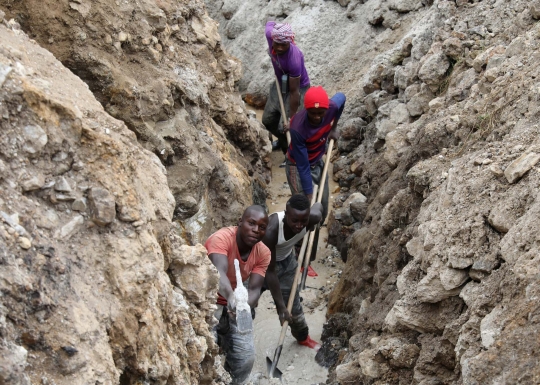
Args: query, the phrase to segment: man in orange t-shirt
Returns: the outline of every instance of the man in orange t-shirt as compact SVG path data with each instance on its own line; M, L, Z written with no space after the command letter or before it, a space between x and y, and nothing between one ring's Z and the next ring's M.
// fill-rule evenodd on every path
M268 223L268 217L263 207L255 205L247 208L244 212L237 227L228 227L220 229L209 237L205 244L210 259L217 269L220 276L216 316L219 321L217 326L218 342L226 353L225 368L231 375L233 379L233 384L240 384L249 376L255 360L255 354L253 334L239 334L234 316L235 306L234 290L237 284L235 275L234 260L238 259L243 282L248 281L248 303L253 310L257 305L271 258L270 250L261 241L265 234ZM268 271L272 293L279 289L279 283L274 268ZM290 319L286 309L281 311L280 318Z

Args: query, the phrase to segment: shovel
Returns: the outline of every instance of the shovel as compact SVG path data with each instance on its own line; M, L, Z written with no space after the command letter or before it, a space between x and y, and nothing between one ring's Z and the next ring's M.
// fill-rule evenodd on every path
M318 193L317 202L321 202L324 191L326 180L326 176L328 171L328 167L330 163L330 158L334 143L334 139L331 139L327 151L327 160L324 166L321 178L321 185ZM307 277L308 269L311 261L311 257L313 242L311 242L306 253L307 256L304 260L304 268L302 274L301 282L300 286L300 290L304 290ZM317 223L316 229L311 233L315 234L318 242L318 234L320 226ZM317 248L316 243L313 247Z
M278 378L281 380L282 376L282 372L276 367L280 357L289 321L285 320L282 326L281 333L278 341L278 345L275 350L273 360L268 357L266 358L267 368L267 373L269 378ZM309 237L304 237L298 259L298 264L294 280L292 285L287 307L289 314L291 313L294 300L300 276L300 270L305 256L306 247L309 241L311 248L313 241L312 232L310 232ZM311 204L313 204L316 196L318 186L314 185L314 191Z
M277 76L275 78L278 96L279 97L279 101L282 114L282 117L284 124L288 124L285 107L284 104L282 95L280 91L280 85ZM291 137L289 131L286 132L287 142L289 146L291 142Z

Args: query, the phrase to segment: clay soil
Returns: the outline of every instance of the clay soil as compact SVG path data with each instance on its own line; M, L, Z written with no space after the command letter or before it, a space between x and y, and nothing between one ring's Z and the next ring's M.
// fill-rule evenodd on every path
M303 307L310 330L310 336L315 340L320 341L323 326L326 320L327 298L330 291L338 279L343 266L336 250L332 247L327 248L327 228L323 227L320 234L317 258L312 264L314 270L318 273L318 277L308 277L305 290L301 292ZM250 383L262 385L270 382L266 378L266 356L272 358L278 341L281 329L275 309L271 294L267 291L261 296L255 320L255 334L256 360ZM287 333L278 367L283 373L283 384L309 385L323 383L327 380L327 369L317 364L314 359L316 354L314 350L299 345L291 335L289 329ZM283 167L279 169L279 165L283 160L283 155L278 151L272 153L272 181L270 185L267 202L270 212L274 212L284 210L286 202L290 196L290 192ZM333 201L333 192L337 186L330 177L330 208Z

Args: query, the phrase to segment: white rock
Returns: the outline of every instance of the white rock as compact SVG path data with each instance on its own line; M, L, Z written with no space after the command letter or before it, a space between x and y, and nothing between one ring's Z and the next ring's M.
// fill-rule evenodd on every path
M396 332L397 329L399 325L399 323L393 308L387 313L387 314L384 321L384 329L387 330L392 333Z
M504 175L504 171L496 164L492 164L489 168L489 169L496 177L500 177Z
M28 249L32 246L32 244L30 240L27 238L22 236L18 238L18 240L19 246L23 249L27 250Z
M406 149L410 147L405 130L397 129L393 131L388 133L385 138L386 150L384 154L384 158L390 166L395 167L399 162L400 158L404 153Z
M44 176L40 175L35 175L33 176L28 178L21 182L21 186L23 190L23 191L27 192L32 191L39 189L45 184L45 180Z
M66 240L70 238L84 222L84 217L81 217L83 216L77 214L66 224L55 232L54 236L55 238L62 239Z
M485 78L490 82L492 82L498 78L499 76L500 71L499 68L493 68L486 70L486 72L484 74Z
M509 183L514 183L518 181L523 175L536 165L536 164L540 159L540 155L533 152L524 154L515 160L505 169L504 174L507 179Z
M419 92L412 96L410 100L407 103L407 109L411 117L415 117L420 116L426 112L431 108L429 104L432 99L434 98L434 94L432 93L430 89L423 84Z
M7 78L11 72L12 71L12 67L4 64L0 64L0 88L2 87Z
M509 215L502 207L496 206L498 207L493 208L488 217L488 221L490 225L498 231L502 233L507 233L512 226L514 225L516 220L514 216Z
M444 106L444 98L440 97L439 97L430 101L428 105L431 110L436 110Z
M376 129L377 127L376 135L378 139L384 140L386 137L386 135L396 129L397 125L396 123L389 119L384 119L376 123Z
M124 32L120 32L118 35L118 41L123 42L127 41L128 39L128 34Z
M422 66L419 71L418 77L425 83L432 86L437 86L444 78L450 65L447 57L442 52L440 53L434 54L427 59Z
M420 0L390 0L389 3L388 7L401 13L404 13L418 10L418 9L422 8L422 1Z
M343 384L344 383L355 383L360 375L359 370L360 372L357 362L351 361L344 364L338 365L336 368L336 376L339 382Z
M445 266L441 266L439 275L442 286L447 290L453 290L459 287L466 282L469 276L466 270L459 269L455 269Z
M36 154L40 152L47 143L48 139L46 132L38 125L27 125L22 128L22 133L24 137L24 142L23 149L27 152L31 154Z
M36 224L39 228L47 229L49 230L53 229L57 227L59 223L59 218L55 210L49 209L51 210L39 211L37 217L35 218Z
M54 189L55 191L64 192L70 192L73 190L67 180L63 177L61 177L55 182Z
M397 124L406 123L410 122L410 116L407 107L404 103L397 103L399 104L395 105L390 114L390 119Z
M476 57L473 62L473 67L477 72L481 72L491 58L496 55L500 55L505 54L506 48L500 45L499 46L491 47L486 50Z
M487 316L485 316L482 320L480 324L480 332L481 336L482 344L485 348L489 348L495 341L500 334L502 327L502 320L503 310L500 306L496 306Z
M351 203L355 201L359 201L357 202L363 203L367 202L367 198L362 194L360 192L356 192L356 193L351 194L343 204L343 207L350 207Z
M378 352L376 349L368 349L360 353L358 357L358 361L362 372L365 376L372 378L378 378L386 372L388 368L384 367L375 360L375 357Z
M456 288L448 290L444 287L441 281L439 268L433 266L429 268L428 273L418 284L417 289L417 297L419 301L429 303L435 303L447 298L458 295L460 291L460 288Z

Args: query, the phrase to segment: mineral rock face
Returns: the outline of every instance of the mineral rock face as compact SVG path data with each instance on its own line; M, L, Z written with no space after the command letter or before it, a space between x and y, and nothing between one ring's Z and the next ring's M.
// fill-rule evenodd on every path
M118 2L110 0L65 2L28 0L20 2L0 1L0 7L41 45L52 52L61 62L88 84L89 88L108 113L124 122L146 149L156 154L167 169L168 183L176 202L174 218L182 221L186 234L192 244L203 242L218 226L234 224L244 208L252 203L252 197L256 197L258 203L266 203L255 191L263 191L269 178L266 156L271 149L267 133L255 119L249 118L239 95L233 94L235 81L239 81L242 71L240 62L222 50L216 22L209 18L201 1L144 0L135 2ZM24 126L22 132L26 139L24 150L30 156L36 156L47 141L43 126L38 122ZM115 201L119 218L135 222L139 220L136 213L128 211L133 197L126 196ZM73 159L67 154L66 163Z
M178 225L170 225L176 204L167 183L165 169L156 155L140 146L134 134L123 123L107 114L85 84L45 50L23 33L15 22L6 23L0 16L0 69L5 76L0 83L0 266L0 384L130 384L151 382L157 384L219 383L221 374L214 362L216 347L210 330L217 286L217 273L207 258L203 246L187 246ZM73 2L71 12L93 13L95 3ZM115 213L121 207L139 218L136 222ZM168 268L183 278L170 282Z

